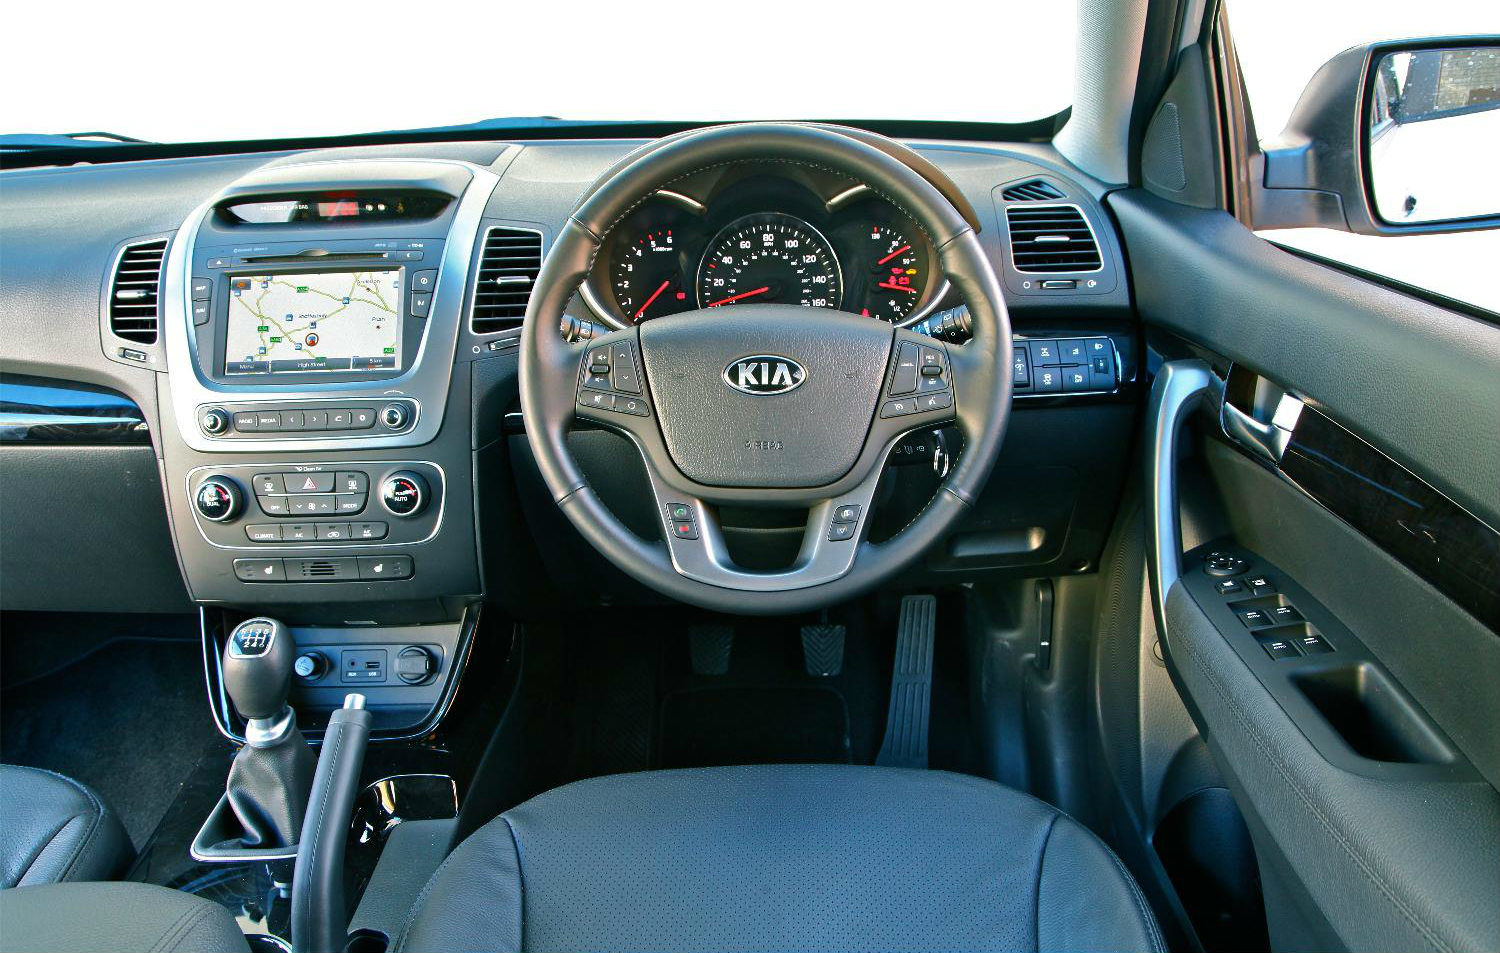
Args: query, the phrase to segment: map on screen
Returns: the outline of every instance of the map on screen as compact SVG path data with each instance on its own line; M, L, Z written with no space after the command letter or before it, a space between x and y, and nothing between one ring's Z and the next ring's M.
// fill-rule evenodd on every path
M274 274L231 277L225 355L226 374L259 374L392 369L400 366L401 318L400 269L373 271Z

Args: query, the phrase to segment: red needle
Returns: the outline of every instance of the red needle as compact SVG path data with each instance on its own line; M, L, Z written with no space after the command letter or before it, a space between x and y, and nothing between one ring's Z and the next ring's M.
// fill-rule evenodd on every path
M910 293L918 293L915 288L908 286L904 286L888 282L878 283L878 287L887 289L904 291Z
M704 307L714 307L752 296L767 292L770 290L769 286L762 286L762 287L749 291L730 296L710 303Z
M668 279L663 281L659 287L654 292L637 311L634 316L635 319L640 319L649 306L655 301L658 296L670 286L672 280Z
M899 255L909 250L911 246L909 244L897 249L878 261L876 265L883 265Z

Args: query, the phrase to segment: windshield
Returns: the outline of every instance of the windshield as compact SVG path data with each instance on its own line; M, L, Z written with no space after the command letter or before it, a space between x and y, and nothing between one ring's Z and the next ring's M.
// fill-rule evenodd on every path
M7 15L15 37L66 37L66 43L13 43L0 65L8 95L0 109L0 134L61 134L100 131L159 143L324 136L466 124L502 117L558 117L571 120L707 121L761 119L869 119L1020 122L1050 117L1067 106L1072 92L1075 4L1049 4L1044 18L1033 5L942 0L900 4L826 5L808 2L630 4L548 0L528 4L260 2L251 6L169 2L84 8L62 3L24 4Z

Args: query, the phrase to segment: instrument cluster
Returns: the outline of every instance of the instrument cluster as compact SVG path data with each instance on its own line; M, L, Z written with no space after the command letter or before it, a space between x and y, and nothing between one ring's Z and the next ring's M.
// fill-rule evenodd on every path
M931 311L947 291L933 247L912 218L865 186L820 170L749 165L703 173L653 195L612 230L582 291L591 308L609 324L620 328L670 314L756 303L779 303L840 310L900 324L917 321Z

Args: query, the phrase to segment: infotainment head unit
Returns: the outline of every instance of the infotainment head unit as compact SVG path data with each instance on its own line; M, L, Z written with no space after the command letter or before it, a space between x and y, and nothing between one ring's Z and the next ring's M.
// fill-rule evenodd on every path
M402 327L402 268L370 270L272 272L230 276L224 351L225 375L287 374L390 370L401 367Z

